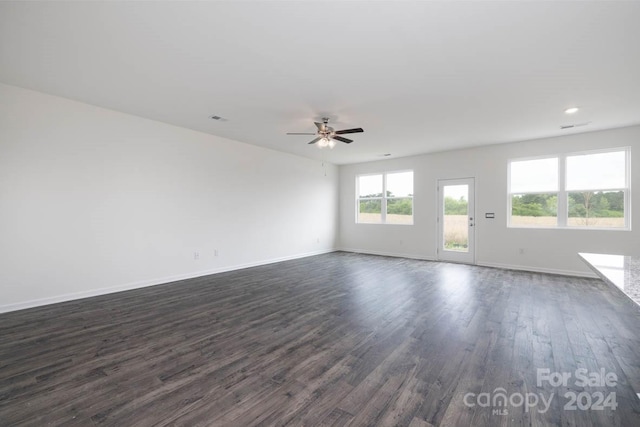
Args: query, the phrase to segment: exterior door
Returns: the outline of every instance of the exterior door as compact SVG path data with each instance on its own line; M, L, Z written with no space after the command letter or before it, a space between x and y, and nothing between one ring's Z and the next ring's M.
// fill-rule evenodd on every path
M475 256L474 245L475 235L474 178L464 178L460 179L438 180L438 196L439 200L438 215L438 260L475 264Z

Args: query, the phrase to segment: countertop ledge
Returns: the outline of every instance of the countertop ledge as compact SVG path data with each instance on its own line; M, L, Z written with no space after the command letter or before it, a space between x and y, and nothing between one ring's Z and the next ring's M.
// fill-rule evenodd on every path
M621 255L590 253L580 253L578 254L593 271L607 283L617 288L627 296L640 308L640 257Z

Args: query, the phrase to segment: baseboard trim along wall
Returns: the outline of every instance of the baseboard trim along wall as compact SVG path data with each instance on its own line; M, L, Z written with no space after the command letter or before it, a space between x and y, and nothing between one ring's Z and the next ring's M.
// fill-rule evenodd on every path
M243 264L160 278L129 283L106 288L93 289L87 291L60 295L52 297L26 301L12 304L0 305L0 313L4 313L63 302L87 298L119 292L163 284L225 272L237 270L323 254L339 251L355 253L430 261L439 261L432 257L418 256L412 254L366 250L351 248L339 248L306 253ZM475 265L486 267L561 275L578 277L597 278L596 273L577 271L552 269L495 263L479 263Z
M213 269L159 278L134 282L105 288L93 289L81 292L71 293L50 297L26 301L12 304L0 305L0 313L4 313L42 306L47 305L92 297L163 284L220 273L237 270L291 260L329 253L336 251L338 249L329 249L327 250L317 251L270 259L244 264L229 266Z
M475 265L479 266L511 270L526 271L530 272L552 274L576 277L598 278L598 276L589 271L584 272L582 271L564 270L543 268L526 266L495 263L476 263ZM414 254L410 254L391 252L372 251L368 250L351 248L340 248L339 251L385 256L431 261L440 261L432 257L418 256Z
M370 255L387 256L392 257L414 259L418 260L433 261L437 261L434 257L417 256L414 254L393 252L375 251L367 250L363 249L347 248L341 248L337 251L356 253L366 254Z
M575 277L598 278L597 274L587 271L577 271L569 270L551 269L536 267L525 266L505 264L495 263L478 263L475 265L486 267L497 268L509 270L513 270L533 272L559 275Z

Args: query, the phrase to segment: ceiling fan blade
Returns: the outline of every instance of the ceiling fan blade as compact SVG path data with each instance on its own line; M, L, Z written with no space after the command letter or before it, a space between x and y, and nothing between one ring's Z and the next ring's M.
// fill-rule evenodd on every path
M324 123L314 122L317 127L319 131L324 132L326 129L326 124Z
M316 135L316 133L286 133L286 135Z
M353 142L353 140L338 136L334 136L331 138L345 143L349 143Z
M364 132L362 128L352 128L354 129L350 129L335 131L335 134L339 135L342 134L359 133Z
M322 137L318 137L316 138L307 144L313 144L317 142L322 139Z

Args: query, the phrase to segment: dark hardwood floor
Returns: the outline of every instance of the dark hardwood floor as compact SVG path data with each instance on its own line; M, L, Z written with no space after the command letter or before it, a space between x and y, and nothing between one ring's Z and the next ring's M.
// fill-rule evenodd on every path
M329 254L0 315L0 426L131 426L171 425L200 426L304 425L311 426L498 426L502 425L571 426L640 426L640 309L598 280L337 252ZM582 385L574 373L582 367L588 375L616 374L615 386ZM573 375L565 384L538 383L538 368ZM533 403L534 395L550 402L546 411L542 402L530 407L521 404L520 396ZM566 409L566 394L580 396L575 410ZM601 409L597 403L600 393L610 398ZM496 399L502 390L508 401L505 407ZM618 408L611 409L613 395Z

